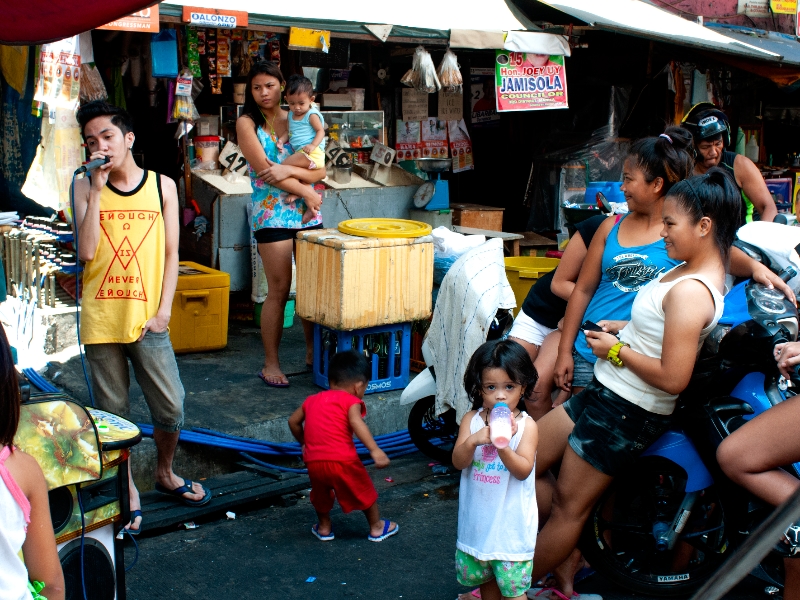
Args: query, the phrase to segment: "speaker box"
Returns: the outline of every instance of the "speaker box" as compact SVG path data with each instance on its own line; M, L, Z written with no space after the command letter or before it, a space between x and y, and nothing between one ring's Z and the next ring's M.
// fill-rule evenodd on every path
M118 556L116 546L121 549L122 544L115 544L114 537L113 524L109 524L84 535L83 541L83 571L81 567L81 536L58 545L58 552L65 580L65 600L84 600L83 589L85 585L85 598L92 600L122 600L124 596L124 570L119 582L122 594L117 594L118 568L122 564L121 550Z
M122 525L122 510L127 508L127 502L120 502L120 498L127 498L127 461L105 469L100 480L61 487L49 491L51 517L65 580L65 599L84 600L83 586L86 586L86 598L93 600L125 600L125 588L123 542L115 539L115 533ZM78 501L79 496L83 507L84 516L83 559L83 580L81 576L81 507Z

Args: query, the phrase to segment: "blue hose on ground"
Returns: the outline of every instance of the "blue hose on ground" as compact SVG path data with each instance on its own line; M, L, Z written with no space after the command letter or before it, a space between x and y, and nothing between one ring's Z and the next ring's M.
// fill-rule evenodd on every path
M249 439L204 429L203 433L191 430L184 430L180 432L180 441L235 451L247 460L256 464L280 471L306 474L307 470L287 467L266 462L255 458L252 454L271 456L279 456L297 458L301 457L301 450L299 444L269 442L262 440ZM376 437L376 441L381 448L390 458L394 458L416 452L417 448L410 440L406 441L395 434L388 434ZM138 424L144 436L152 437L152 426L144 424ZM357 452L362 455L369 453L361 444L362 450ZM371 464L375 462L370 459L364 459L364 464ZM395 437L387 444L384 437Z
M204 428L193 428L179 432L181 441L236 451L245 459L256 464L280 471L305 474L308 470L292 468L273 464L254 458L252 454L281 457L301 457L302 451L299 443L281 443L242 437ZM391 459L418 451L411 440L407 430L375 436L375 442ZM22 370L30 382L43 392L56 393L61 391L32 368L27 368ZM369 450L358 440L355 444L358 455L369 455ZM138 424L144 436L152 437L152 425ZM362 461L365 465L374 463L370 458Z

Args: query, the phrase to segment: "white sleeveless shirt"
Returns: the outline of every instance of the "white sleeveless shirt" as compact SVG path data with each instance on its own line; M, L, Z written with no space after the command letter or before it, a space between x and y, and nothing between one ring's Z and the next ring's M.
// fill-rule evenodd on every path
M695 274L686 275L668 283L662 283L662 278L668 273L664 273L641 289L637 294L632 306L631 321L620 331L619 340L629 344L632 350L652 358L661 358L664 334L665 316L662 305L664 297L676 284L688 279L696 279L705 285L712 295L715 306L715 312L711 323L702 330L698 343L698 352L705 339L717 324L722 315L724 307L724 298L710 280L704 276ZM595 364L594 375L600 383L623 398L653 413L664 415L671 415L675 408L677 394L670 394L648 384L626 367L617 367L606 360L598 360Z
M27 570L19 554L26 537L26 530L27 526L25 514L5 482L4 477L0 477L0 597L4 600L31 600L32 596L28 589L28 575ZM5 461L5 456L1 456L0 463ZM8 454L3 447L3 455ZM5 468L4 464L0 464L0 468Z
M524 481L519 480L512 476L503 464L495 447L489 444L476 448L471 465L462 471L459 496L457 548L479 560L525 561L533 559L538 527L538 511L535 489L535 467ZM523 412L524 417L517 421L518 431L511 439L509 446L516 451L522 438L527 422L532 419ZM485 426L482 407L473 417L470 423L470 432L475 433Z

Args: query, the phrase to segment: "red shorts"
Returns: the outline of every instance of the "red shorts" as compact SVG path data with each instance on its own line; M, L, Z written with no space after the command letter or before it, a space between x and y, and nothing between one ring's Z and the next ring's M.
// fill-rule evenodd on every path
M349 462L327 461L311 461L306 464L311 484L310 502L319 513L329 513L333 507L335 497L345 514L355 510L365 510L372 506L377 500L378 494L363 464L359 461Z

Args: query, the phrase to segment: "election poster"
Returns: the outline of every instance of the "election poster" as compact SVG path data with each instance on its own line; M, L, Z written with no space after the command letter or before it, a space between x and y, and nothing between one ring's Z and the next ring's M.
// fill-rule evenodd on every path
M568 108L567 86L564 57L557 55L532 54L502 50L496 50L495 76L497 112L524 111Z
M448 134L452 157L452 171L455 173L474 169L474 165L471 141L464 120L451 120L447 122L448 128Z
M499 122L500 116L497 112L496 108L494 79L495 77L495 71L491 68L471 68L470 73L471 117L471 124L474 126L485 126L494 125Z

